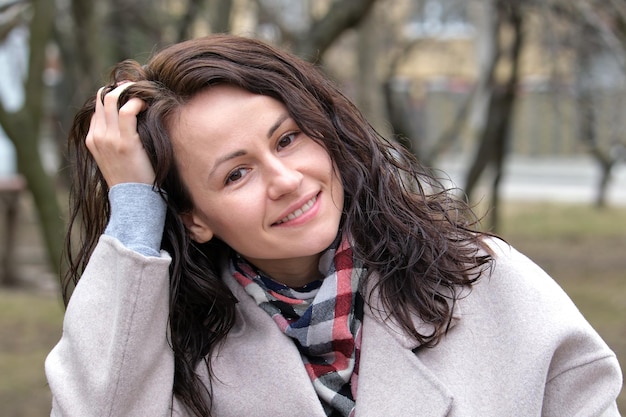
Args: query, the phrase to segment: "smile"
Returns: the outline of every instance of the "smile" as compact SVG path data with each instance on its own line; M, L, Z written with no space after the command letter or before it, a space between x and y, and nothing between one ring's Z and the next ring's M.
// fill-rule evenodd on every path
M304 204L303 206L291 213L287 216L275 223L277 225L281 224L286 222L297 218L311 209L315 203L317 199L317 195L316 195Z

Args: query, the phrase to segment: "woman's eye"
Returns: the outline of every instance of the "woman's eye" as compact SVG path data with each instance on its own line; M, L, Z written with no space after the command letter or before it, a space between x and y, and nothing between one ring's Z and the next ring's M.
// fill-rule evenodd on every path
M247 171L245 168L238 168L230 173L227 177L226 180L226 184L227 184L238 181L246 175Z
M280 138L277 145L278 145L279 150L288 146L294 141L297 134L296 132L292 132Z

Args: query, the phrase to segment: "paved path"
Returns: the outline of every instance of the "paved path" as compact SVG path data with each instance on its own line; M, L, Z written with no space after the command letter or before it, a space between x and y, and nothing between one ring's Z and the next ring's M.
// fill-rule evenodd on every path
M507 163L504 177L502 181L502 197L509 200L546 201L586 203L594 204L597 191L597 187L600 177L600 169L590 157L581 156L574 158L535 158L511 157ZM626 206L626 163L615 166L608 189L608 205ZM454 183L461 187L468 163L459 158L449 158L441 161L440 166L451 178Z

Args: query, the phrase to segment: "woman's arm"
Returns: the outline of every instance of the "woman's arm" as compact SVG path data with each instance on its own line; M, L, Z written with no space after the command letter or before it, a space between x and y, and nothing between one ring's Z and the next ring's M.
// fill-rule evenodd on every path
M103 236L96 247L68 305L64 321L62 338L46 359L46 372L53 395L52 415L77 416L105 416L128 415L162 416L171 414L174 366L173 354L168 342L169 290L169 255L159 251L164 225L166 207L161 195L152 188L154 173L136 131L137 115L146 105L139 99L131 99L118 110L118 97L131 83L127 83L113 90L102 99L102 88L98 93L95 110L85 142L110 188L111 218Z
M81 279L72 296L65 315L62 338L49 355L45 363L47 377L53 396L52 416L164 416L170 414L174 370L173 355L167 339L169 278L168 274L169 258L166 253L161 257L146 257L126 248L117 239L104 235L100 240Z
M52 415L74 416L169 415L172 397L173 373L173 353L167 341L169 286L169 256L159 250L165 215L165 204L160 195L149 186L142 184L119 184L110 191L111 220L70 300L64 321L62 339L49 355L46 362L46 371L54 399Z

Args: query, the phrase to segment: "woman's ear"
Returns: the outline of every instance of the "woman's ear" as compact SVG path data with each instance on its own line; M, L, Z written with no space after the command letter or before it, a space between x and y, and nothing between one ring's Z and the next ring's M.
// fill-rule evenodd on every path
M213 238L213 233L209 226L201 219L193 213L185 213L181 214L181 218L185 226L189 232L190 236L195 242L199 243L203 243L207 242Z

